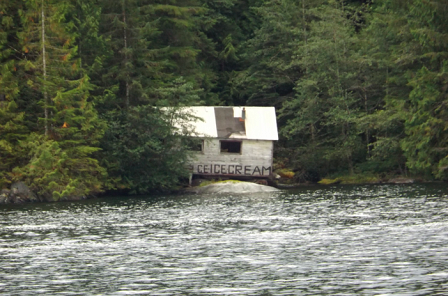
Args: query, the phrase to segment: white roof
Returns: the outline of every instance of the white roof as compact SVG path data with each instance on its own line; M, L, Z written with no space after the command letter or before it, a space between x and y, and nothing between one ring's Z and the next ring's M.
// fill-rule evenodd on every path
M263 140L278 140L278 136L275 107L211 107L201 106L199 107L189 107L183 108L183 111L195 116L203 119L203 121L199 120L190 123L198 136L218 138L240 139ZM246 112L243 120L243 109Z

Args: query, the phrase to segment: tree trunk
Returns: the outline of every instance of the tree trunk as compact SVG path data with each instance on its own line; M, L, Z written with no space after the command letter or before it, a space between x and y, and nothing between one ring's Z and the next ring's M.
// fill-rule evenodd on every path
M305 0L302 0L302 19L303 17L302 24L304 37L305 51L305 56L308 57L307 39L306 23L305 10ZM308 67L306 64L305 69L305 73L308 73Z
M46 87L47 76L46 67L46 55L45 34L45 23L44 4L44 0L42 0L41 16L42 20L41 21L42 33L41 37L42 45L42 54L43 70L44 86L43 84L44 96L44 109L45 123L44 121L45 129L45 136L48 136L48 95Z
M371 156L371 152L370 137L370 131L368 127L366 129L366 137L367 153L369 157ZM365 88L363 88L364 96L364 102L365 114L367 115L369 114L368 109L368 107L367 92Z
M123 13L124 33L124 39L125 59L125 64L124 68L126 69L128 60L127 49L127 29L126 16L125 5L125 1L123 1L123 10L122 8ZM126 96L125 101L126 109L130 108L129 107L130 102L130 94L129 87L130 89L129 82L129 75L127 72L126 77L125 85L126 91Z

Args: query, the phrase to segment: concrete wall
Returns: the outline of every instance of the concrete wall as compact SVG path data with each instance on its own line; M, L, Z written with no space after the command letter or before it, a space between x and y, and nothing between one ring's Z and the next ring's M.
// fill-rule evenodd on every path
M272 172L273 145L273 141L257 140L242 140L241 153L236 153L220 152L220 139L212 139L210 140L205 140L203 151L195 153L195 159L191 159L191 167L193 174L200 175L207 175L222 176L220 175L235 176L268 177Z

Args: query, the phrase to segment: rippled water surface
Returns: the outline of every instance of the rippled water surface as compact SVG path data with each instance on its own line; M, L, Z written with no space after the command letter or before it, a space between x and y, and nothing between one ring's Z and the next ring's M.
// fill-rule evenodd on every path
M168 196L128 198L104 198L71 203L17 205L0 207L0 294L5 295L120 295L124 294L181 295L390 295L446 295L448 290L448 191L446 184L316 187L265 195L256 194L213 196Z

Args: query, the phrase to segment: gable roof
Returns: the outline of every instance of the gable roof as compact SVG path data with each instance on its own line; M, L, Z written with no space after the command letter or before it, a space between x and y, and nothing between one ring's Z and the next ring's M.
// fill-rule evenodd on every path
M201 107L187 107L183 110L193 115L203 119L203 121L198 120L191 123L195 130L198 136L218 138L240 139L263 140L278 140L278 136L275 107L209 107L203 106ZM243 109L245 114L243 115Z

